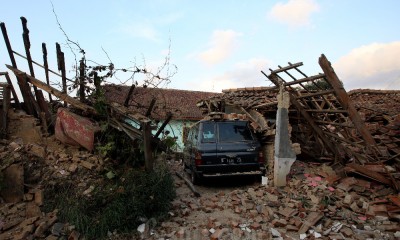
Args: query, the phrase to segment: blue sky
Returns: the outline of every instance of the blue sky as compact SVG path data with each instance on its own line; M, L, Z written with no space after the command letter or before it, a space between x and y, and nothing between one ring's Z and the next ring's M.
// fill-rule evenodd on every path
M389 89L400 89L400 33L398 25L400 21L400 1L394 0L377 1L369 0L334 0L230 1L226 0L212 1L159 0L139 1L118 0L110 1L71 1L53 0L54 9L63 28L71 40L77 42L85 50L87 59L103 64L109 64L108 55L117 68L129 68L136 64L154 72L164 63L166 56L170 57L170 75L173 70L172 66L176 65L178 70L166 87L170 88L220 92L222 89L271 85L260 72L262 70L267 73L279 65L285 66L289 63L304 62L302 69L308 76L322 72L318 64L318 57L324 53L332 63L335 70L347 90L358 88ZM0 21L5 22L14 51L24 53L20 16L25 16L28 21L33 59L42 63L41 43L45 42L48 48L50 65L56 71L55 42L59 42L66 56L68 76L73 77L74 56L65 44L67 40L57 24L50 1L13 0L2 3L2 11ZM4 64L10 63L3 40L0 38L0 71L6 71ZM119 72L118 79L109 80L117 84L125 81L128 77ZM18 68L28 71L27 63L19 58ZM35 68L36 74L41 79L43 70ZM168 75L166 67L160 75ZM59 79L53 76L52 81L56 83Z

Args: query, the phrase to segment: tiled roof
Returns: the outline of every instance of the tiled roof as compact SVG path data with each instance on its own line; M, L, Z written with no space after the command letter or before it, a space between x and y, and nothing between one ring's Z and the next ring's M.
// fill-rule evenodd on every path
M158 88L148 88L136 87L131 97L129 108L138 110L140 113L145 114L153 98L156 98L156 103L150 116L155 119L165 119L166 114L170 111L173 115L173 119L188 120L199 120L203 118L200 109L195 105L199 100L206 99L212 96L218 95L218 93L172 89ZM119 85L105 85L104 87L106 99L110 102L116 102L120 104L124 104L125 100L131 86Z

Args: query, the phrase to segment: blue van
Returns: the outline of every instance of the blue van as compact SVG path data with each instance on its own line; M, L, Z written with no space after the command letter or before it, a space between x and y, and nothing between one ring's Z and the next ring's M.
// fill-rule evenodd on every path
M234 175L260 175L265 174L265 168L264 159L260 143L254 135L249 126L249 121L243 120L202 120L190 127L188 132L184 150L184 166L186 171L190 173L192 184L198 184L202 177Z

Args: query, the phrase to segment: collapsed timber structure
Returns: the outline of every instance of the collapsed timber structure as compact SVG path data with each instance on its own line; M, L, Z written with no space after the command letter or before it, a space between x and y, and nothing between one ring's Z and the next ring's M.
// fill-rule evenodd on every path
M102 102L102 112L95 108L96 100L86 94L89 88L88 84L87 67L82 59L77 67L79 75L76 80L70 79L66 76L65 59L60 44L56 43L57 64L59 73L49 68L46 43L42 43L43 65L33 60L30 51L29 31L26 18L21 17L23 32L23 41L25 49L25 56L13 50L8 35L5 23L1 21L0 26L11 63L11 65L6 64L6 67L14 73L22 96L22 101L19 100L16 90L7 72L0 72L0 78L5 76L6 82L0 84L1 119L1 138L7 138L7 113L11 105L17 109L23 109L26 113L39 119L44 135L53 129L64 131L66 126L72 127L70 137L67 132L62 133L62 139L69 143L79 144L89 150L93 150L95 132L99 130L94 124L82 117L89 116L95 119L104 118L104 114L109 125L114 128L125 133L130 139L143 141L146 169L152 170L154 164L152 147L168 122L173 117L170 113L160 128L152 121L151 116L152 109L155 103L155 99L152 100L145 114L129 109L129 104L135 85L133 84L126 98L124 105L113 102ZM67 90L67 83L78 85L78 98L69 96ZM15 55L27 61L29 68L29 74L18 67ZM57 118L61 118L68 123L63 126L57 127L59 119L55 122L51 106L58 106ZM50 84L50 73L61 79L61 91ZM42 81L35 76L34 65L44 70L46 81ZM93 79L95 87L94 92L101 93L100 78L95 71ZM48 92L48 101L46 100L42 91ZM70 111L64 107L70 107L74 113L64 114ZM157 133L153 136L151 131L157 128Z
M318 63L324 72L310 77L300 70L302 63L289 64L274 70L270 68L270 74L262 73L276 87L259 87L224 90L222 95L200 101L198 105L204 113L219 112L236 112L245 113L252 123L253 128L257 131L265 146L270 169L273 164L274 139L276 131L276 115L279 103L277 96L280 86L289 94L290 98L289 118L292 142L300 144L303 159L314 159L322 161L329 161L333 164L345 164L347 172L355 172L359 174L391 186L399 190L399 179L398 164L400 160L399 133L387 131L375 136L371 134L370 127L378 128L373 124L366 125L328 60L325 56L321 55ZM390 172L378 173L370 170L372 166L384 164L397 166L396 172ZM386 116L388 123L398 121L398 113ZM398 123L394 128L399 129Z

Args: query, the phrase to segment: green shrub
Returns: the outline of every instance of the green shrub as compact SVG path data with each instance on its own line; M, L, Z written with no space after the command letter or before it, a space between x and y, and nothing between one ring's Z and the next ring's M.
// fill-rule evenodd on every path
M46 210L50 211L55 208L59 208L59 216L61 220L69 223L75 225L77 230L89 239L106 238L108 230L112 232L116 230L121 233L134 232L141 223L141 219L152 219L161 220L165 218L171 206L171 202L175 197L175 191L173 179L171 174L164 166L156 168L153 172L145 172L137 170L130 170L122 176L117 181L104 179L104 184L97 186L93 192L91 197L79 196L73 184L66 184L49 187L45 196L49 197L45 202L45 206Z

